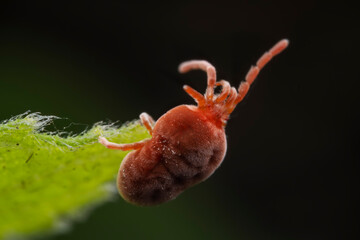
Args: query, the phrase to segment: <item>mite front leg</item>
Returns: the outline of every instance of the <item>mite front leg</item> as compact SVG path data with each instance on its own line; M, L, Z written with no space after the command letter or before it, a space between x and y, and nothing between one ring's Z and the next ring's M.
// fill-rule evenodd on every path
M246 75L245 80L246 81L241 83L238 89L239 94L238 94L237 98L234 103L229 109L229 113L231 113L235 108L238 103L241 102L246 95L249 89L251 84L252 84L262 68L275 56L282 52L288 46L289 42L287 39L283 39L273 46L269 51L264 53L258 60L256 64L256 66L252 66L249 70L247 74Z
M225 100L228 96L230 92L231 88L230 84L228 84L230 83L224 80L220 80L222 81L216 83L216 86L222 86L222 88L221 92L217 97L215 100L215 103L219 103Z
M155 122L151 116L145 112L144 112L140 114L140 119L142 124L146 127L150 134L151 135L152 135L153 127L155 123Z
M245 78L245 81L251 85L259 73L262 68L275 56L281 52L288 46L289 42L287 39L283 39L273 46L269 51L264 53L258 60L256 64L256 66L252 66L247 74Z
M207 89L205 94L206 98L206 100L210 102L211 104L214 94L214 89L216 81L216 71L213 65L208 62L204 60L190 60L192 61L187 61L180 64L178 69L180 73L185 73L191 70L200 69L206 72L207 74Z
M185 85L184 85L183 89L184 89L186 93L187 93L198 103L198 107L201 107L205 105L205 99L203 95L198 92L194 89L189 86Z
M110 142L104 137L102 137L100 136L98 140L99 140L99 142L107 148L112 149L126 151L130 150L134 150L142 148L150 139L146 139L138 142L133 143L121 144Z

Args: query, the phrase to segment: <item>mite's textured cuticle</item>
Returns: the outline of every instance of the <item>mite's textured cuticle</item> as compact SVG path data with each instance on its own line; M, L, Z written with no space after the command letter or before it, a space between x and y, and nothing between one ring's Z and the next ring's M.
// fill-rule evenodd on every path
M153 136L149 143L139 150L128 154L121 164L118 179L118 187L121 194L125 199L139 205L153 205L168 201L176 197L186 188L204 180L214 172L224 158L226 150L226 140L225 133L223 128L214 128L213 124L203 117L201 112L191 110L187 105L181 105L171 110L157 121ZM172 125L170 129L160 122L165 122ZM193 124L194 121L200 121L200 124Z

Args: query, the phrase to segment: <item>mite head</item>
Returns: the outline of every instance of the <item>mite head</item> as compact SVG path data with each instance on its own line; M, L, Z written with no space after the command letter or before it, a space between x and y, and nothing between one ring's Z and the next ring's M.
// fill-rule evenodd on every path
M179 73L185 73L191 70L198 69L205 71L207 74L207 88L204 96L189 86L185 85L184 89L198 104L197 108L210 120L214 122L218 126L224 127L229 117L239 102L241 102L247 93L252 83L255 79L262 68L276 55L285 49L289 43L287 39L283 39L276 44L267 52L266 52L260 57L255 66L251 67L246 76L244 81L240 84L237 91L234 87L231 87L228 81L222 80L218 82L216 80L216 70L210 63L204 60L198 60L186 61L179 65ZM214 94L214 89L219 86L223 87L219 94Z

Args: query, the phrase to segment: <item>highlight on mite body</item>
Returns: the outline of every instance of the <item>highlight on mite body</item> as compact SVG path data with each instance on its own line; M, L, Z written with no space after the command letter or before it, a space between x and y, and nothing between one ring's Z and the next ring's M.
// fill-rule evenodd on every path
M191 70L201 69L207 73L207 88L204 95L189 86L185 85L184 90L197 102L197 106L193 105L180 105L168 111L155 122L147 113L140 114L140 120L153 137L136 143L120 144L110 142L103 137L99 137L99 142L108 148L126 151L133 150L123 159L118 173L117 184L120 195L128 202L138 205L146 206L159 204L173 199L186 189L206 179L219 167L225 156L227 145L225 131L226 122L238 103L243 100L253 82L263 67L276 55L283 51L288 45L288 40L284 39L280 41L267 52L260 57L255 66L252 66L238 88L231 87L229 82L224 80L217 81L215 68L208 62L204 60L195 60L183 62L179 67L179 73L185 73ZM214 89L220 85L222 89L219 94L214 94Z

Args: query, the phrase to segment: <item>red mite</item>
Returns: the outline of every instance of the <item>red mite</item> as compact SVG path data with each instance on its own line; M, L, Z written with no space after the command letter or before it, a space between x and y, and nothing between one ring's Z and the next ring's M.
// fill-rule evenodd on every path
M204 96L189 86L184 85L184 90L197 102L197 106L191 105L181 105L172 109L159 118L156 122L145 112L140 115L141 122L147 129L153 138L130 144L118 144L110 142L103 137L99 137L99 142L109 149L132 150L123 160L118 173L117 184L119 192L126 201L137 205L148 206L163 203L175 198L186 189L208 178L219 166L223 160L227 149L225 130L226 122L238 103L244 98L248 91L250 86L262 68L276 55L285 49L288 45L288 40L284 39L280 41L267 52L260 57L255 66L251 67L246 76L245 81L241 82L237 92L235 88L230 86L229 82L223 80L216 82L216 70L209 62L202 60L195 60L184 62L179 66L179 73L185 73L191 70L198 69L207 72L207 88ZM221 93L214 95L214 89L219 86L223 87Z

